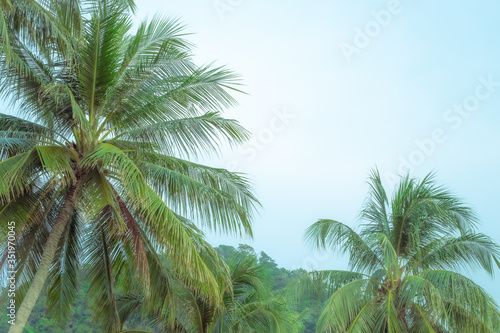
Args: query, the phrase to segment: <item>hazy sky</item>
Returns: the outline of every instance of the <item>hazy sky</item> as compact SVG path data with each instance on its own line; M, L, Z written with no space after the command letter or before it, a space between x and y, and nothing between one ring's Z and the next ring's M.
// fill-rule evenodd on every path
M236 96L241 105L228 112L228 116L238 119L253 133L253 140L238 151L225 153L223 158L209 163L250 174L263 207L254 224L254 240L209 235L213 245L248 243L258 251L265 251L283 267L346 268L345 260L330 254L316 254L307 249L302 240L303 231L319 218L333 218L354 226L367 189L366 181L369 170L376 165L384 176L388 187L392 187L396 173L411 168L414 175L420 177L433 170L437 171L437 179L475 208L482 222L481 229L500 243L500 220L497 213L500 196L499 156L498 152L500 115L500 1L363 1L171 0L165 1L137 0L137 16L141 18L159 11L182 19L194 35L189 38L197 45L196 58L201 63L215 60L241 74L249 95ZM474 277L500 301L500 291L491 288L497 283L481 274Z
M208 235L212 245L248 243L258 251L265 251L282 267L346 268L346 260L331 254L318 254L309 250L302 241L303 231L319 218L330 218L354 225L367 190L366 179L371 167L378 166L389 188L394 184L394 175L409 168L415 176L421 177L433 170L437 171L437 179L466 200L477 212L482 222L481 230L500 242L500 220L497 212L500 196L499 153L500 125L500 2L492 0L460 1L421 1L251 0L136 0L138 20L159 12L180 18L194 34L188 38L197 45L195 51L197 62L225 64L242 75L246 95L237 95L239 106L227 112L227 116L238 120L253 133L253 139L239 150L224 153L223 158L206 163L248 173L263 207L254 223L254 240L240 239L230 236ZM499 282L482 275L474 276L500 303L500 289L492 287Z

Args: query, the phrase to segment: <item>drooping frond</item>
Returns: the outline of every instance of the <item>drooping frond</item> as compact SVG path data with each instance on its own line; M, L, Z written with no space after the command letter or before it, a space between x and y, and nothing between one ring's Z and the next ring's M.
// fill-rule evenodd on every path
M76 299L79 286L77 276L80 266L82 238L82 222L75 211L71 220L68 225L64 235L60 240L59 249L56 255L56 260L52 268L48 278L47 307L49 315L60 323L66 323L73 315L73 309L72 305Z
M337 289L327 301L318 321L317 328L317 332L345 332L351 329L355 332L368 332L367 328L373 327L373 309L377 296L374 292L379 286L374 284L370 279L356 279L345 284L341 287Z
M214 230L220 230L225 233L236 233L240 235L244 233L251 236L251 218L254 210L259 204L255 196L251 193L249 181L240 174L221 169L212 168L187 161L163 155L151 154L139 154L135 163L153 189L177 212L185 216L189 216Z
M112 231L112 224L108 222L112 217L109 207L105 207L95 222L92 227L92 232L88 232L86 243L84 246L84 257L86 274L84 278L89 280L89 297L92 302L92 306L96 309L95 313L96 315L95 319L106 332L117 332L117 328L121 327L116 301L116 292L115 285L117 278L117 274L121 259L119 248L112 246L116 244L116 239Z
M451 271L435 270L421 272L418 276L424 279L435 288L430 291L437 290L446 306L447 316L446 324L450 327L457 331L472 331L478 322L483 322L486 326L490 326L493 322L498 322L497 306L491 297L480 287L472 281L460 274Z
M341 253L348 253L350 257L350 266L355 270L364 271L368 271L381 264L380 260L375 253L360 235L345 224L332 220L326 219L322 219L312 225L306 230L304 239L316 249L332 249L337 250Z
M211 112L198 116L190 116L189 118L175 119L163 122L157 122L138 127L126 132L120 133L118 137L124 140L141 143L145 142L150 143L159 148L159 152L172 156L181 155L185 156L196 155L200 152L207 153L214 152L218 152L220 146L224 141L228 142L232 145L240 144L248 139L248 133L237 121L221 117L220 114ZM112 138L109 142L113 142Z
M16 278L19 284L19 288L16 293L16 301L22 301L39 266L44 247L45 247L48 235L63 203L63 196L66 192L59 187L52 188L49 183L41 187L36 187L30 191L24 193L3 207L0 214L2 221L16 221L16 237L15 246L17 259L15 270L17 271ZM5 272L9 263L7 260L7 246L3 246L1 265L3 271ZM7 225L2 225L2 233L6 234L7 229ZM11 266L8 270L12 270Z
M495 266L500 267L500 247L487 236L482 234L474 233L465 233L457 237L443 237L427 244L420 249L407 263L406 267L409 272L417 272L423 270L436 269L440 270L445 269L455 269L453 270L465 269L476 266L481 268L491 275L493 275Z
M292 302L296 304L304 299L311 298L321 301L328 299L334 292L347 283L361 279L369 278L369 276L359 273L349 271L331 270L326 270L322 271L313 271L305 273L292 282L287 288L287 296Z

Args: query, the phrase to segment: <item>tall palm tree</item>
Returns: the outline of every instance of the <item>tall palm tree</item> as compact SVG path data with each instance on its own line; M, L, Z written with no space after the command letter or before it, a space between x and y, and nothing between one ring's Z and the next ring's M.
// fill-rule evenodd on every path
M77 288L76 271L83 266L91 283L91 294L97 302L93 308L104 329L114 331L120 325L115 303L115 280L126 284L131 268L142 276L146 292L158 270L156 252L167 253L176 270L204 292L215 294L216 283L197 251L197 229L189 220L194 220L216 231L251 235L251 216L257 202L246 179L241 175L187 161L203 153L216 153L221 142L239 144L247 138L247 132L234 120L223 118L219 112L235 103L228 90L235 90L237 76L223 67L196 66L191 59L190 45L184 38L183 27L175 20L158 17L141 24L135 34L131 34L131 18L128 4L118 0L82 2L85 12L80 35L68 35L75 52L61 52L57 38L42 51L20 38L10 39L11 55L16 58L16 66L9 65L5 52L0 54L0 93L11 100L23 117L0 114L0 214L2 232L7 233L7 220L16 222L17 280L16 304L22 303L10 332L21 332L44 285L49 285L49 307L56 317L66 319ZM1 264L6 269L7 250L4 245Z
M256 257L250 255L232 259L225 263L218 256L215 250L205 247L204 257L219 285L219 299L203 296L197 290L183 284L181 280L169 280L170 289L162 288L167 294L159 296L165 300L157 300L158 293L153 300L136 295L128 295L120 300L120 312L123 322L135 313L142 313L142 317L160 332L193 333L249 333L272 332L290 333L298 332L301 325L298 314L291 310L283 297L273 295L268 286L266 269L262 266L258 265Z
M321 291L329 295L317 325L317 332L498 332L500 328L500 313L494 301L482 288L460 273L463 269L481 269L492 275L500 257L499 247L488 237L475 231L477 220L472 210L459 199L444 188L437 185L432 174L419 181L408 176L402 178L390 201L382 185L378 171L373 171L369 179L370 190L361 214L362 222L359 232L340 222L323 218L307 229L305 238L315 249L334 249L349 255L349 264L352 271L327 270L313 272L295 283L299 293Z

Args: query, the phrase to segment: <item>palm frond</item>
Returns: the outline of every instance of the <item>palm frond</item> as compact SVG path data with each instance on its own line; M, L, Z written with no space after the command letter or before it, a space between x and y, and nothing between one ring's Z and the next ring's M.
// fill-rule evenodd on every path
M444 237L427 244L409 260L406 266L409 272L416 272L420 270L439 269L465 269L476 266L481 268L491 275L493 275L495 265L498 265L500 254L500 247L487 236L479 233L465 233L457 237Z
M49 315L60 323L65 323L73 316L73 304L77 296L78 287L77 274L80 264L82 237L81 222L77 213L74 212L71 220L68 224L64 235L59 242L59 250L56 254L56 260L47 279L49 287L47 293L47 307Z
M241 175L222 169L211 168L183 160L157 154L142 155L141 153L135 163L144 176L149 185L177 212L201 222L205 226L215 230L221 229L224 233L234 233L251 235L251 218L254 211L259 204L256 198L251 192L248 180Z
M175 119L164 122L158 122L139 127L126 132L120 133L117 137L126 140L140 143L147 142L159 147L161 153L173 156L179 155L188 156L192 155L196 156L199 152L206 153L218 152L222 143L225 141L233 145L241 144L249 138L249 134L237 121L230 119L222 118L218 113L210 112L197 117L192 117L180 119ZM112 138L109 142L113 142Z
M355 270L364 271L368 271L377 266L382 264L380 260L370 246L356 232L346 225L337 221L326 219L320 219L306 230L304 238L311 245L316 249L335 249L342 253L348 253L350 257L350 266Z

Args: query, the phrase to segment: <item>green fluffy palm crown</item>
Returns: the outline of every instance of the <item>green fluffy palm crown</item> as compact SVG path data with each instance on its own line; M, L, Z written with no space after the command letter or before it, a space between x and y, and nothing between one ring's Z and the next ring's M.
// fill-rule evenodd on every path
M268 278L266 268L257 264L257 259L252 255L234 258L226 263L221 259L213 248L207 245L202 255L207 265L210 269L219 286L218 297L221 301L202 295L199 291L188 286L174 274L165 274L170 290L163 288L166 294L157 293L146 296L139 294L128 294L118 300L119 312L123 322L134 315L140 317L157 331L162 332L195 333L259 333L263 332L278 333L290 333L299 332L301 325L299 315L289 308L284 297L280 295L274 295L268 287ZM167 261L166 267L170 266Z
M116 306L115 290L140 279L147 294L151 285L162 289L162 268L157 253L165 253L170 259L174 270L191 286L208 295L217 295L218 284L198 252L203 242L200 231L192 221L219 232L251 235L251 216L258 203L251 191L248 180L239 174L198 164L187 160L200 154L217 153L221 143L239 144L248 138L248 133L234 120L223 118L219 112L235 104L229 90L236 90L237 76L223 67L196 66L191 59L190 45L184 38L183 27L177 21L156 16L149 22L142 22L135 33L131 33L131 14L127 1L75 1L82 11L81 28L69 29L64 25L67 15L51 17L66 34L63 48L60 39L52 38L41 47L21 31L9 30L9 53L0 53L0 91L19 111L19 116L0 114L0 217L3 235L7 233L7 221L16 221L17 288L18 322L22 329L43 285L48 285L48 305L51 316L62 321L71 317L70 308L76 296L78 269L83 268L90 283L90 294L95 314L104 330L116 331L121 325ZM2 268L6 269L7 247L3 245Z
M499 266L500 249L489 237L475 231L477 220L473 212L456 197L444 188L437 185L431 173L420 181L407 176L402 178L390 202L382 184L378 171L373 171L369 181L370 190L361 213L362 222L359 233L347 225L333 220L321 219L306 230L305 239L316 249L336 250L349 256L350 271L331 270L315 271L296 281L293 286L297 296L308 294L324 299L324 307L317 324L317 332L500 332L500 312L495 302L483 289L461 273L464 269L479 268L493 276L495 266Z

